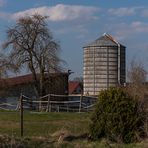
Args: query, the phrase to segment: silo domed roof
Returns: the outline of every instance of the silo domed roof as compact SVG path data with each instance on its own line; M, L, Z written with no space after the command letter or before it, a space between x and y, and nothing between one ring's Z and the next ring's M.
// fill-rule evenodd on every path
M102 36L93 42L89 44L86 46L84 47L89 47L104 46L118 46L119 45L124 46L122 45L111 36L111 35L104 33L103 36Z

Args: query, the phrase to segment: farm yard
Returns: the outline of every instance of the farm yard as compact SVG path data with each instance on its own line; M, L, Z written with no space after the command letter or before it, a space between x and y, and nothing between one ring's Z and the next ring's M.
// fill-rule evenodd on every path
M104 147L104 148L108 147L135 148L143 148L148 146L148 142L146 139L144 142L133 144L118 144L110 143L110 142L103 139L99 141L95 142L89 140L88 129L89 129L90 117L91 113L57 113L51 112L53 113L33 112L25 111L24 114L24 136L22 139L20 136L20 115L18 111L0 111L0 147L4 147L4 146L8 147L13 146L18 147L22 146L23 147L98 147Z
M10 25L0 39L0 148L74 148L148 148L148 70L146 66L147 58L145 51L147 40L147 34L148 22L144 20L144 12L146 12L146 5L134 3L134 5L128 4L123 7L123 3L119 2L112 2L112 5L103 3L102 5L95 0L92 2L65 2L61 3L54 1L54 3L38 2L13 2L13 5L5 0L0 0L0 7L2 10L0 17L2 20L1 33L4 26ZM109 31L98 38L96 38L97 34L103 31ZM135 18L134 14L139 14L136 21L127 17ZM132 10L132 13L127 14L128 10ZM130 50L125 50L127 44ZM61 55L61 48L65 51ZM83 48L83 59L82 52L79 48ZM124 16L125 23L122 22ZM53 28L56 32L52 33ZM54 34L58 35L55 39ZM61 43L58 38L62 39ZM91 41L94 37L95 40Z

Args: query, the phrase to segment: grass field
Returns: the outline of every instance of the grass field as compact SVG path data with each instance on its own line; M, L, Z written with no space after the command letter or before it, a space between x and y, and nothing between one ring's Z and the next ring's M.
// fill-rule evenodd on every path
M86 137L88 131L90 119L90 113L43 113L25 112L24 115L24 138L20 138L20 116L19 112L13 111L0 111L0 147L5 144L7 146L18 145L19 148L20 144L23 147L68 147L101 147L99 148L106 147L120 147L135 148L135 147L139 148L148 147L148 141L145 141L141 143L124 145L126 144L119 145L111 143L105 140L104 139L100 141L94 142L89 141Z
M24 115L24 136L30 137L35 136L42 136L47 137L51 134L59 130L67 130L72 133L77 134L82 134L87 132L86 129L88 129L89 118L89 114L85 113L45 113L25 112ZM20 134L20 117L19 112L0 112L0 133L5 134L19 136Z

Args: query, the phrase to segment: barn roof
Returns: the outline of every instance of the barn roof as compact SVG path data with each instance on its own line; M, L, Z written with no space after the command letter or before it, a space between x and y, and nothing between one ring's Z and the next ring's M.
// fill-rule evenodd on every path
M80 86L80 82L74 81L69 81L69 94L75 93L73 92L77 89L76 88Z
M18 76L10 78L0 79L0 81L1 87L6 86L12 86L25 84L34 82L33 81L33 75L32 74L28 74L26 75ZM51 73L51 75L52 77L62 75L68 75L68 73ZM39 74L38 73L37 78L39 78Z

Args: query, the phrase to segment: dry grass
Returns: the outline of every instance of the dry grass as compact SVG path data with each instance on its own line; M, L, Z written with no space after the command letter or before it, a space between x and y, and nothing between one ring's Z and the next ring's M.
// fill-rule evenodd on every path
M85 148L83 147L88 148L147 148L148 146L148 140L143 141L140 143L124 144L120 144L112 143L106 140L107 139L101 139L103 140L92 142L94 141L90 141L85 138L81 139L83 138L78 139L80 138L76 136L72 139L70 141L66 139L66 136L61 140L60 141L58 137L62 134L67 134L68 131L64 131L58 132L58 131L53 135L55 136L47 138L43 137L38 137L26 138L20 139L22 138L16 138L12 136L0 135L0 147L5 148L5 147L24 148ZM68 138L71 135L67 135Z

